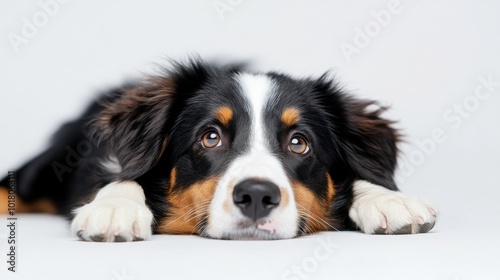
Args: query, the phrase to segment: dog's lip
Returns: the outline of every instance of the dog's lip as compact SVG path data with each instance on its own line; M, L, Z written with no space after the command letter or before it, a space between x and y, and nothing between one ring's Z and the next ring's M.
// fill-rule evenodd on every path
M260 219L256 221L254 221L247 219L243 219L245 220L241 220L236 224L239 229L250 229L248 228L261 229L262 227L262 226L271 224L272 221L267 219Z
M277 229L277 228L273 223L273 222L268 220L263 223L259 223L257 226L257 229L261 230L266 231L271 234L275 234Z
M277 228L272 225L272 221L265 219L261 219L257 221L244 220L237 223L237 228L229 233L228 232L228 236L238 237L240 238L230 238L233 239L279 239L278 235L276 234Z
M253 227L237 228L233 230L227 232L222 235L222 239L235 240L270 240L283 239L279 235L275 233L271 233L268 231L259 229L255 226Z

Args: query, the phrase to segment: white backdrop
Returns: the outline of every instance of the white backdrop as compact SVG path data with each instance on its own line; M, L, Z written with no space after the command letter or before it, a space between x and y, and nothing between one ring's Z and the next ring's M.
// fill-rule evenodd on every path
M259 71L277 70L301 77L308 75L318 76L329 70L355 95L379 100L393 107L387 116L399 121L398 126L404 130L406 137L398 180L403 191L428 198L438 206L442 215L435 232L473 233L483 230L500 234L500 188L497 177L500 169L500 1L418 1L403 0L351 1L256 1L232 0L160 1L70 1L0 1L0 128L0 172L5 174L44 148L51 133L64 121L78 116L90 100L100 91L119 84L125 80L151 71L155 64L164 62L164 58L184 58L195 53L210 59L249 61Z

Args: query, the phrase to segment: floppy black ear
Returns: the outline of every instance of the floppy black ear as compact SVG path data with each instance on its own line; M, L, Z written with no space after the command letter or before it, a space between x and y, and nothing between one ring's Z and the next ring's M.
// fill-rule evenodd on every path
M118 93L118 97L111 97L114 101L106 104L104 109L93 122L94 134L98 140L106 146L110 155L116 157L121 167L121 173L117 175L121 180L135 179L149 171L160 158L167 144L168 132L174 124L175 119L181 112L185 102L198 90L203 86L209 76L211 69L209 65L198 59L191 59L186 63L172 62L172 69L164 69L164 74L147 79L144 83L124 88Z
M315 82L315 92L319 93L319 101L328 113L328 135L331 139L334 152L337 158L330 166L333 174L342 173L339 178L363 179L390 189L397 190L393 177L397 159L397 144L400 134L392 127L393 122L380 116L387 109L372 101L356 99L347 94L333 81L328 79L326 74Z
M348 148L347 160L356 173L357 177L385 187L394 190L398 190L393 178L395 168L397 163L397 156L398 150L397 146L400 136L399 132L391 126L395 123L380 116L387 108L379 106L376 102L372 101L347 98L346 101L347 132L349 143L347 143Z
M116 157L121 167L119 178L124 180L134 179L148 171L160 157L167 140L167 128L168 112L171 106L175 86L173 80L169 78L152 78L144 84L126 87L118 92L118 96L115 101L106 104L104 109L93 122L95 134L100 142L106 146L108 155Z

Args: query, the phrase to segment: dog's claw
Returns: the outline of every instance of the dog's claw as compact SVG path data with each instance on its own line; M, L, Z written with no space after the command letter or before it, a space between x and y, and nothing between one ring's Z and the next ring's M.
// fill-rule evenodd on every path
M105 237L102 235L92 235L94 236L90 236L91 241L97 242L101 242L105 241Z
M431 223L426 223L420 226L419 231L419 233L426 233L428 232L434 227L435 223L435 222Z
M407 225L394 231L393 234L411 234L412 232L412 225L410 224L408 225Z
M125 242L127 241L126 238L120 235L116 235L118 236L115 236L114 242Z

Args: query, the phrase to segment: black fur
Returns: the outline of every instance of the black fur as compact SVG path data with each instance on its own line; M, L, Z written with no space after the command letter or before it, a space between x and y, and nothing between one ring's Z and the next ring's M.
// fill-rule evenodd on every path
M54 136L49 149L26 164L18 170L18 195L24 202L31 202L41 198L50 198L60 214L68 214L96 189L116 180L136 180L144 189L148 205L157 221L168 214L169 205L165 198L169 187L169 172L175 165L177 169L177 188L181 189L201 180L223 172L233 158L242 153L247 145L246 133L248 115L244 114L245 101L234 92L239 90L238 85L232 77L245 69L236 66L224 67L212 65L196 60L185 64L175 63L171 69L142 83L128 85L110 92L91 105L81 118L63 126ZM304 157L282 153L281 140L291 132L283 129L278 122L268 131L274 151L280 158L289 176L295 180L302 182L318 197L325 197L327 189L325 173L330 173L335 184L336 194L330 208L329 218L336 221L337 227L350 229L354 227L347 214L353 198L352 185L355 179L363 179L392 190L397 190L393 177L396 162L398 134L391 126L391 122L379 117L383 110L367 111L368 107L375 103L356 99L348 95L332 81L324 77L317 79L294 79L282 74L267 73L276 85L276 107L267 109L267 114L273 114L291 106L297 107L301 110L303 118L298 126L290 129L299 129L312 143L312 156ZM235 113L234 121L221 132L230 142L218 153L201 151L196 143L205 130L214 126L221 126L209 118L210 110L225 103L229 101ZM101 161L116 158L122 167L120 172L114 173L102 168ZM78 154L78 162L72 162L72 151L78 151L79 147L83 152ZM88 141L90 150L81 149ZM5 178L0 185L8 185Z

